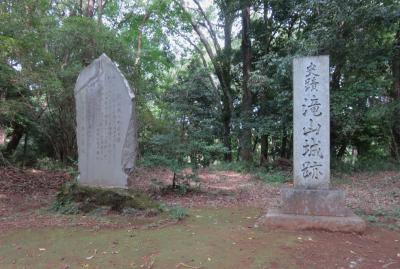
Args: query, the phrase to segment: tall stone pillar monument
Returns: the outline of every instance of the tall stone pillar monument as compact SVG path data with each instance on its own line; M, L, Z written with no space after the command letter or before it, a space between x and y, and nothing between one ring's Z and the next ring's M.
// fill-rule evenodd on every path
M349 231L362 232L365 228L365 222L346 207L344 190L332 189L330 185L330 137L329 92L329 56L318 56L314 57L304 57L293 59L293 120L294 124L293 133L294 140L293 147L293 166L294 188L281 188L281 207L269 209L263 221L267 227L277 227L293 229L323 229L333 231Z

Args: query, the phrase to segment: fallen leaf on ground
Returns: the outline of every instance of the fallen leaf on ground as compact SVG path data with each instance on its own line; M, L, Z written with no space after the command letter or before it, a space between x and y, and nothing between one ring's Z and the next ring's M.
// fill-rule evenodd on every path
M86 260L90 260L94 258L97 253L97 249L95 249L94 252L95 253L91 256L86 257Z
M199 267L191 266L181 262L182 263L177 264L176 267L177 268L183 267L188 268L196 269L200 269L202 267Z

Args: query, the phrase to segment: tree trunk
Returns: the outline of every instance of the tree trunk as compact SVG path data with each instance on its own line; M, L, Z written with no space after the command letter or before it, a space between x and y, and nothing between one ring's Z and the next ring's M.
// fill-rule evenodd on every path
M102 20L103 10L105 0L98 0L98 9L97 7L98 13L98 24L102 24Z
M342 143L339 149L337 155L336 153L336 158L339 160L341 160L345 154L346 152L347 147L347 143L343 142Z
M221 49L216 38L217 34L208 19L206 14L202 9L198 0L193 1L198 7L198 11L205 20L204 27L205 25L212 38L212 44L207 38L202 31L199 23L193 19L192 15L185 6L185 2L181 0L177 1L178 5L188 14L188 18L195 32L196 32L208 55L211 60L214 70L220 84L221 91L222 111L221 120L223 127L221 139L227 151L224 155L224 161L232 161L231 123L233 107L231 83L231 72L232 50L231 41L232 43L232 27L235 17L235 4L230 1L222 1L218 2L221 13L222 20L224 24L224 49Z
M224 28L224 45L222 61L222 66L221 75L216 77L220 78L219 79L222 90L222 95L221 99L223 103L222 113L223 133L223 143L227 151L224 155L224 160L228 162L232 162L232 149L231 132L231 128L232 110L233 112L231 81L232 81L231 74L232 43L232 27L234 20L234 16L230 9L224 9L224 17L225 21Z
M86 13L85 16L88 17L92 18L94 15L94 10L95 0L88 0L87 3Z
M28 144L28 132L26 132L24 138L23 154L22 167L25 167L26 163L27 146Z
M287 131L285 127L284 126L282 135L281 140L280 157L283 158L284 158L288 155L286 154L287 152Z
M12 133L10 142L8 143L4 153L5 153L6 156L9 156L15 151L18 146L21 139L24 134L25 128L21 125L17 123L12 124L14 125L13 128L14 128L13 133Z
M240 154L241 160L246 161L252 161L252 139L251 126L249 125L251 118L252 110L253 94L249 88L248 84L250 76L251 66L251 44L249 26L250 28L250 4L247 0L242 10L242 44L241 48L242 52L243 73L242 92L242 103L241 110L242 126L240 140L240 144L241 150Z
M265 33L265 35L263 39L265 55L267 55L270 49L269 45L269 41L271 37L271 33L270 20L268 17L269 9L269 0L264 0L263 14ZM268 134L265 134L265 130L263 130L260 140L261 149L260 154L260 165L264 165L268 164ZM260 114L264 121L265 120L268 112L267 103L267 89L264 89L260 94Z
M80 14L81 16L83 13L83 0L79 0Z
M268 135L264 134L262 134L260 140L261 147L260 160L260 165L263 166L267 164L268 164Z
M400 24L398 30L397 30L395 43L394 46L394 50L392 62L393 84L393 89L392 96L394 104L393 119L394 119L392 125L391 131L392 135L391 151L392 157L393 157L400 162Z
M231 162L232 160L232 155L231 134L231 120L232 116L231 114L230 103L227 97L225 96L222 97L223 102L222 120L223 126L223 144L226 149L226 151L224 154L224 161Z
M5 144L6 136L6 132L4 127L0 125L0 146Z

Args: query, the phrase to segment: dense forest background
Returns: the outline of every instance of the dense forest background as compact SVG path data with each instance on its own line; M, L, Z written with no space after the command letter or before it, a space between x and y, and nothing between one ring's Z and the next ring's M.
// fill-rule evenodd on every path
M265 166L278 162L290 163L292 152L292 58L302 55L330 55L331 89L331 152L333 163L366 164L397 164L400 160L400 0L286 0L217 0L211 1L185 0L2 0L0 5L0 162L26 166L36 166L50 161L72 166L77 159L73 89L79 72L104 52L117 63L135 91L138 111L140 160L143 164L166 165L175 168L189 163L194 167L207 166L218 161L239 161Z

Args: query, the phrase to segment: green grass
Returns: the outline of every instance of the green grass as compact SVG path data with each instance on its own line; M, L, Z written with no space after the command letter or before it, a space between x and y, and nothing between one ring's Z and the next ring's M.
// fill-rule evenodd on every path
M362 158L358 160L354 163L349 162L339 161L332 159L331 165L331 169L332 169L334 173L343 173L347 174L359 172L368 172L391 171L400 171L400 163L390 159L386 158L375 158L369 157L371 158Z
M367 214L361 212L361 216L363 214L367 221L374 225L375 225L387 228L394 230L400 230L400 207L388 211L386 210L377 210L371 213Z
M257 166L251 163L245 162L222 162L217 164L210 167L211 170L224 171L234 171L240 173L249 173L253 175L257 179L262 181L266 183L275 183L279 184L287 182L291 180L292 176L290 171L284 171L272 166L264 167Z
M20 230L15 230L0 234L0 269L19 268L69 268L148 268L157 269L174 268L181 263L191 266L211 269L238 268L254 269L259 268L271 268L272 263L277 263L279 268L296 268L296 264L288 258L285 248L296 243L296 235L277 231L270 232L259 229L249 228L260 213L258 209L247 208L237 209L228 209L196 209L190 210L190 216L182 222L162 228L143 229L133 230L127 228L119 229L91 229L75 227L63 228L44 228Z

